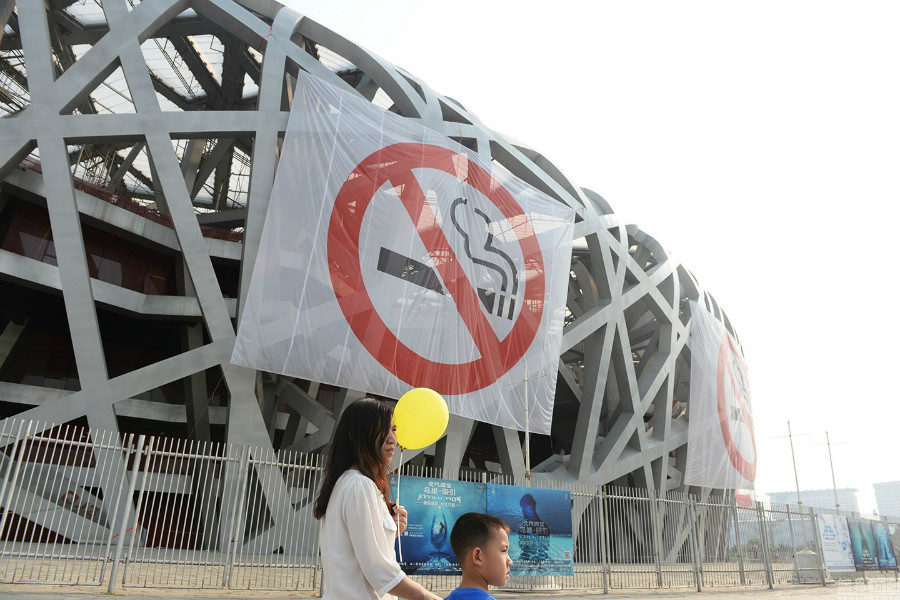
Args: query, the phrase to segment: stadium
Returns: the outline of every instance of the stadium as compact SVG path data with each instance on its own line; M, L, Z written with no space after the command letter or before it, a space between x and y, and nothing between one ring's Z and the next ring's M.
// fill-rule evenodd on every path
M31 420L33 435L79 426L110 433L116 441L139 435L163 437L201 448L212 443L251 446L263 458L290 451L317 456L328 445L340 408L366 393L231 365L235 331L257 252L297 77L301 70L448 137L576 211L572 258L551 434L530 436L532 478L581 484L633 486L659 493L688 491L683 481L688 437L686 410L690 392L689 300L701 303L737 339L735 329L709 292L647 232L620 220L606 199L570 180L539 152L495 133L461 102L434 92L418 74L407 73L308 18L269 0L78 1L3 2L0 54L0 178L0 425ZM526 469L521 432L453 416L446 435L432 447L405 455L410 464L454 478L489 473L520 480ZM292 493L285 481L269 486L261 468L259 489L274 516L279 498Z

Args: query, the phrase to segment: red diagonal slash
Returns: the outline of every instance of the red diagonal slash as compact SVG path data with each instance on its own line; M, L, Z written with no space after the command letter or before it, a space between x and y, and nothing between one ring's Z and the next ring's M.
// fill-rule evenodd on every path
M482 356L496 356L499 349L499 340L481 308L481 303L473 286L469 281L426 199L421 187L410 170L391 181L400 187L400 197L427 250L448 291L456 304L458 312Z
M724 331L717 362L717 406L722 434L728 456L734 467L747 481L754 482L757 462L755 438L750 411L744 399L742 391L736 380L731 366L728 361L728 350L737 357L742 369L746 374L746 367L740 354L728 333ZM726 372L729 379L734 396L739 406L743 419L749 430L754 455L752 462L745 458L738 449L732 434L726 403L726 384L725 380Z

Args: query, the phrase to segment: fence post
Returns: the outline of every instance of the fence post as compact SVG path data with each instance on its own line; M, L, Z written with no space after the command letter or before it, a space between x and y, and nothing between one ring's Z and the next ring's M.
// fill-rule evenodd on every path
M108 593L112 594L116 584L120 560L122 555L124 540L126 536L130 510L132 505L135 486L141 460L145 437L143 434L138 437L134 461L132 465L131 476L125 502L123 503L125 511L120 521L120 525L114 558L111 570L108 588ZM116 506L119 506L121 498L116 500ZM131 535L134 536L134 530Z
M600 569L603 573L603 594L609 594L609 580L612 569L612 559L609 555L609 508L607 494L605 485L600 485Z
M761 502L756 502L756 507L757 515L760 531L763 554L763 558L765 565L765 570L767 582L769 589L774 589L774 576L769 550L767 523L763 508Z
M652 532L652 537L654 549L654 555L656 564L658 588L663 589L663 581L660 546L662 540L660 521L658 514L660 504L660 500L656 489L648 489L648 501L650 509L650 524Z
M244 505L247 494L247 481L250 457L250 446L246 445L242 447L239 467L238 488L235 492L238 500L233 504L233 512L231 522L232 528L228 538L228 546L226 554L225 583L225 589L231 589L232 577L238 544L236 538L243 540L243 534L246 512ZM223 490L224 494L228 490Z
M810 514L817 555L818 557L817 562L819 566L819 573L821 582L823 586L826 586L826 566L824 562L824 554L819 535L819 530L817 520L817 515L813 507L810 507Z
M128 550L125 556L123 571L123 583L127 575L129 563L132 560L135 540L140 531L140 516L146 489L147 478L151 467L151 459L150 455L155 445L156 437L151 437L146 446L144 467L142 472L140 488L138 492L138 499L134 511L134 522L129 540ZM146 539L144 545L146 551Z
M132 443L134 440L134 434L129 433L122 448L125 458L124 467L118 480L118 485L116 491L114 510L111 518L109 521L109 531L106 544L105 553L105 558L102 565L100 579L101 586L105 579L106 571L110 567L112 543L115 536L114 532L120 521L119 512L122 502L122 492L124 484L128 477L128 457L132 450ZM127 513L123 518L127 520Z
M795 583L801 583L801 576L796 549L797 547L789 504L785 504L785 508L789 527L789 532L791 540L792 558L793 556Z
M607 550L607 528L606 524L607 518L607 513L605 504L606 498L605 486L600 486L598 490L599 492L599 512L600 554L601 570L604 594L609 594L609 558Z
M698 592L702 592L702 564L699 549L699 542L697 534L697 529L699 518L696 499L685 495L688 500L686 509L690 511L690 518L691 528L690 537L692 545L692 559L696 586Z
M746 585L746 577L742 539L740 525L736 503L732 496L731 501L732 517L735 530L735 537L737 548L738 556L739 574L741 585Z

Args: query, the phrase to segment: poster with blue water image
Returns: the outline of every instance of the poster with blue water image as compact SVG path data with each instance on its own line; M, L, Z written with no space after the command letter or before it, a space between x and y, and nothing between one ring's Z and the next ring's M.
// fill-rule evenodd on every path
M572 500L570 491L488 484L487 489L487 513L496 516L509 525L510 557L513 561L511 575L574 575L572 527Z
M400 492L397 498L396 475L390 477L392 493L408 511L408 526L398 541L398 555L402 555L401 567L408 575L460 574L458 562L450 546L450 533L458 517L468 512L485 512L486 497L486 484L480 483L453 481L441 479L404 476L400 477Z
M871 521L864 519L848 518L848 525L850 530L851 544L855 565L857 571L868 570L878 570L879 566L876 551L875 537Z
M877 550L876 554L881 570L898 570L898 561L893 548L888 524L881 522L875 522L873 525Z

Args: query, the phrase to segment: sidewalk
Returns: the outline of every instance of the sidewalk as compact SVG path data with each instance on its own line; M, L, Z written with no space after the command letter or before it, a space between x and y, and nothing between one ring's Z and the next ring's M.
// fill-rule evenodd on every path
M560 592L507 592L500 590L492 592L497 600L534 600L545 598L556 600L619 600L659 598L667 600L811 600L817 598L825 598L833 600L875 600L900 599L900 582L892 580L873 580L866 584L860 581L834 584L825 587L818 585L801 585L785 586L771 590L764 588L708 588L701 592L686 590L612 590L608 596L594 591L567 590ZM143 600L179 600L278 599L307 600L296 593L279 591L252 591L135 589L119 590L112 596L106 593L106 588L93 588L64 586L6 585L0 585L0 600L106 600L112 598L133 598Z

